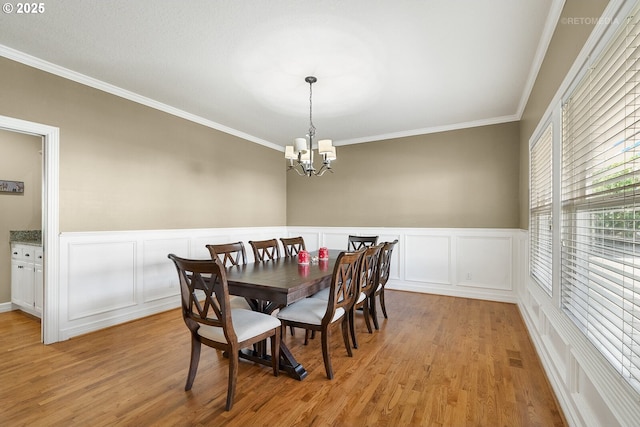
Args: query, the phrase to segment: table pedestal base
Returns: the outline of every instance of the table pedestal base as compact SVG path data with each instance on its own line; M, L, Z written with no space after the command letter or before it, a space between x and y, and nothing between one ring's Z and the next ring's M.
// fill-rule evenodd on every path
M288 373L291 377L300 381L304 379L308 374L304 367L296 361L286 345L281 344L280 351L280 360L279 369ZM271 356L267 354L261 355L259 351L244 349L239 352L240 358L271 367Z

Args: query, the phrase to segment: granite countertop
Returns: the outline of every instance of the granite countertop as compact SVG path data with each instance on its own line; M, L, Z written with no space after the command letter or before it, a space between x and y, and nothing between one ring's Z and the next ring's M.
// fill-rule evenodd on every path
M17 243L33 245L40 246L42 245L42 235L41 230L20 230L16 231L10 231L10 243Z

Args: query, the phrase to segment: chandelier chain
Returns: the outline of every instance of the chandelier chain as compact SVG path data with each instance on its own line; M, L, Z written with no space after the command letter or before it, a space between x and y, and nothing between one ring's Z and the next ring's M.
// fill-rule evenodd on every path
M314 139L316 129L313 123L312 116L312 86L313 82L309 82L309 86L310 86L309 90L310 94L309 99L309 106L310 104L309 111L309 119L310 125L309 132L310 144L311 144L313 137Z

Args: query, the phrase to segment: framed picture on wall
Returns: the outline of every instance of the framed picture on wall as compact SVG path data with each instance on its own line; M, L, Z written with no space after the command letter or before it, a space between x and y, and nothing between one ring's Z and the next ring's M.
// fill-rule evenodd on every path
M24 193L24 182L16 181L0 180L0 193Z

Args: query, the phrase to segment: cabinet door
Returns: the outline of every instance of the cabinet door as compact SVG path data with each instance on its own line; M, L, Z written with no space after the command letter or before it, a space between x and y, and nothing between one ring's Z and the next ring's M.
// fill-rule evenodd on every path
M26 307L33 307L34 297L34 272L33 263L19 260L12 260L12 274L11 278L12 288L12 302L18 305Z

